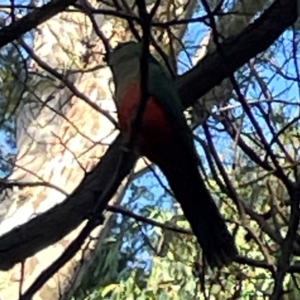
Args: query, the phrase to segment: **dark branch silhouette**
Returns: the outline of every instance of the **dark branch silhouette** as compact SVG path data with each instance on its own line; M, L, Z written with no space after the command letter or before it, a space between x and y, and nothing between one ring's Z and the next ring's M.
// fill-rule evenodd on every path
M4 46L11 42L20 37L27 32L35 28L39 25L46 21L65 9L70 5L76 2L76 0L54 0L41 7L37 8L32 12L28 14L22 18L5 27L0 30L0 47Z

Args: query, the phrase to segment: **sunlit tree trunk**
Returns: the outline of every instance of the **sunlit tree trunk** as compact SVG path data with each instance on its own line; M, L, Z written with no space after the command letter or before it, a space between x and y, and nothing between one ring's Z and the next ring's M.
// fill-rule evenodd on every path
M106 68L101 68L102 56L95 52L103 50L102 44L96 38L92 52L88 50L84 42L88 42L92 32L92 28L88 18L81 13L67 12L57 16L38 28L34 35L31 63L26 84L26 90L17 114L17 142L18 154L14 169L10 179L23 184L20 188L14 187L12 199L10 191L6 191L8 196L1 205L6 204L6 214L0 228L3 233L61 202L69 194L77 187L86 172L90 170L103 154L106 148L105 144L112 141L115 125L79 96L83 94L89 102L113 115L114 106L112 104L108 81L110 77L110 71ZM60 255L79 232L78 228L58 242L25 261L23 265L18 263L10 272L1 272L1 282L7 283L1 290L1 299L17 299L19 291L24 292L34 281L40 273ZM74 259L67 264L50 280L39 291L33 299L58 299L65 295L74 279L75 275L96 246L103 225L94 230L92 234L95 239L88 241ZM65 80L60 80L50 75L45 66L63 75ZM77 91L77 95L67 87L63 81L67 81ZM38 186L29 186L33 183L45 183ZM86 58L89 51L92 56ZM118 201L118 195L112 201ZM110 221L108 217L104 226ZM89 71L92 67L96 70Z

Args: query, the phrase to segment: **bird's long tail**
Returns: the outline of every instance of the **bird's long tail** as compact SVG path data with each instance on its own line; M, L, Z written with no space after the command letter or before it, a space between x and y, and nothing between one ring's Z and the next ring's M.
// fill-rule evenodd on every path
M199 243L203 250L205 258L211 267L221 267L232 262L237 253L236 247L233 238L229 232L225 223L217 207L200 176L197 164L189 155L184 155L184 151L177 146L170 150L164 149L169 155L164 155L164 159L156 159L158 165L165 175L174 194L176 199L181 205L184 214L189 222L194 233Z

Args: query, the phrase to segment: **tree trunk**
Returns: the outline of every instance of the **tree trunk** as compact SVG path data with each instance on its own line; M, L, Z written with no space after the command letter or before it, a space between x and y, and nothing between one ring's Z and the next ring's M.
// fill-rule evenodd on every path
M6 213L0 227L1 233L5 233L14 227L26 222L36 214L40 214L64 200L67 194L71 194L84 177L85 173L91 170L106 150L106 145L115 137L113 124L86 101L79 97L81 93L92 103L114 116L114 108L108 82L111 73L108 68L99 68L94 71L86 71L102 64L102 56L96 55L96 51L103 51L102 44L98 41L89 60L85 65L84 57L89 52L82 41L84 37L88 38L92 32L92 28L88 18L81 13L66 13L57 16L39 27L34 39L33 51L38 60L32 60L25 92L17 116L17 142L18 154L13 172L9 179L18 182L24 186L2 191L8 195L1 204ZM81 225L58 242L27 259L23 265L17 264L8 272L1 272L1 283L6 282L5 288L1 288L0 299L18 299L19 291L25 292L43 270L52 264L78 234L83 225ZM93 230L91 237L73 259L68 263L40 289L33 299L61 299L68 292L76 274L85 264L86 259L90 257L92 252L96 247L103 227L109 224L110 216L108 215L104 224ZM65 82L60 81L43 69L43 64L57 72L63 74L64 79L78 91L77 95L67 87ZM118 195L111 200L115 202L120 200ZM39 186L29 186L38 183L43 183Z

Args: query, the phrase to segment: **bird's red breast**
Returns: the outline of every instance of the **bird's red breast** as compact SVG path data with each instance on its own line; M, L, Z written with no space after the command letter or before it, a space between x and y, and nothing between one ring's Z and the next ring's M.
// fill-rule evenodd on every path
M153 96L150 96L146 103L146 107L143 113L142 120L142 124L139 124L139 130L137 134L135 146L136 144L141 155L149 156L153 155L153 151L174 139L174 131L169 121L165 112ZM130 136L132 123L134 124L133 120L136 116L137 111L141 99L140 90L140 82L132 83L126 87L125 91L120 95L117 104L118 115L121 131L128 137Z

